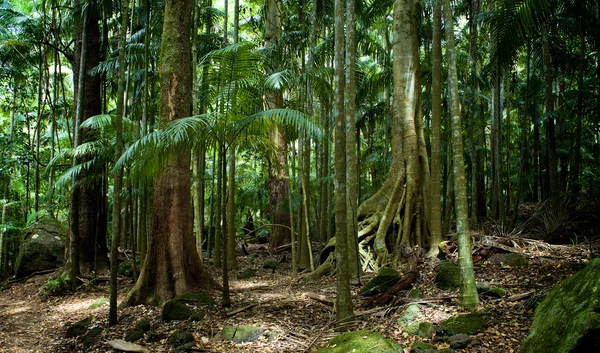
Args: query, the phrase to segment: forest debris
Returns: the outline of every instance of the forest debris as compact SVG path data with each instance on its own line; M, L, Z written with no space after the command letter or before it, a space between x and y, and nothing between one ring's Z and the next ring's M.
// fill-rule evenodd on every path
M303 294L303 295L309 298L331 307L335 306L334 305L334 301L326 296L324 295L319 294L315 293L307 292Z
M233 316L239 313L250 309L257 306L259 304L254 303L243 307L226 312L226 316L229 317Z
M414 267L403 275L394 286L390 288L387 292L374 296L365 302L363 306L367 307L372 306L383 306L391 302L394 297L401 291L410 289L416 281L418 277L418 272Z
M145 348L137 344L136 344L119 339L116 340L108 341L108 345L113 349L126 352L134 352L149 353L149 351Z
M523 293L513 295L506 298L505 300L510 302L522 300L527 298L531 296L536 291L531 291Z

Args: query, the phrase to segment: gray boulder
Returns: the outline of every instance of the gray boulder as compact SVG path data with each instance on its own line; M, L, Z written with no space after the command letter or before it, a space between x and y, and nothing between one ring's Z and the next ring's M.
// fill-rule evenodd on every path
M64 265L64 255L66 227L56 220L51 218L45 218L29 226L25 233L16 262L16 277L23 277L39 271L54 269Z

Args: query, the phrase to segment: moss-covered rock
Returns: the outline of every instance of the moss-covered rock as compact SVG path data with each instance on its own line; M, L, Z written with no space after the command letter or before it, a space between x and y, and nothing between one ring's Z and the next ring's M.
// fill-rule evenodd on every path
M457 289L460 285L460 271L458 267L452 263L448 262L444 262L439 266L438 271L436 275L435 281L438 287L445 290L452 289Z
M15 263L15 273L17 277L24 277L30 274L40 271L54 269L60 267L64 264L64 250L65 242L64 237L66 233L66 227L57 220L47 217L33 224L27 229Z
M88 328L91 323L91 318L88 317L77 322L69 327L68 328L66 332L66 337L69 338L80 336L87 332Z
M437 348L436 346L432 344L419 341L415 341L411 347L410 352L411 353L429 353L438 352Z
M206 313L201 311L197 312L195 312L190 316L189 321L196 322L202 321L205 319L206 315Z
M576 353L600 351L600 258L596 258L591 262L580 272L566 279L556 286L538 306L536 310L530 333L521 348L520 353L547 352L565 352Z
M169 342L174 349L178 350L182 350L189 349L193 347L194 337L192 333L185 331L174 331L169 338Z
M377 276L368 281L360 290L359 294L365 296L370 296L375 295L386 292L393 286L396 284L400 277L398 272L396 270L389 268L384 268L379 272Z
M481 312L471 312L473 313L464 314L449 318L441 323L438 328L437 333L440 336L451 336L461 334L472 335L489 326L484 316Z
M402 347L395 341L387 339L378 333L371 331L364 330L362 331L357 331L344 333L337 336L330 340L326 345L315 352L316 353L345 353L349 352L358 353L369 353L373 352L382 353L402 353L403 351Z
M507 292L507 290L503 288L499 287L494 287L488 288L482 287L478 287L477 289L479 294L483 296L485 296L493 298L501 298L505 296Z
M97 326L88 330L86 334L82 337L82 342L84 347L88 347L92 345L97 339L100 334L101 334L103 330L101 327Z
M252 270L246 270L238 273L236 277L239 280L248 279L256 277L256 271Z
M244 326L225 326L222 331L222 334L225 339L237 343L251 342L254 341L263 334L264 331L262 327L255 326L249 325Z
M190 302L192 303L206 305L211 307L215 306L215 302L211 297L204 293L200 292L188 292L177 295L173 300L178 300L186 302Z
M169 301L164 304L162 312L162 316L163 320L167 321L167 322L175 320L186 320L190 317L192 313L190 308L189 308L184 301L174 299Z
M427 339L432 337L432 336L436 331L435 325L429 322L413 322L402 331L412 336L416 336Z
M125 339L126 341L133 342L144 337L144 334L150 330L151 326L150 321L146 319L144 319L137 323L134 327L126 332Z
M133 265L133 259L130 258L118 264L118 273L120 276L127 277L132 277L134 276ZM140 267L140 263L139 258L136 257L136 267L139 272Z
M520 267L524 266L528 264L528 260L522 256L518 254L514 253L508 253L504 254L495 254L491 256L488 260L489 263L497 264L501 264L506 266L515 267Z
M279 264L277 261L266 261L263 265L263 269L270 269L274 270L278 268Z
M410 304L405 310L399 318L398 320L398 324L402 326L407 326L412 322L420 315L422 311L419 305L415 304Z

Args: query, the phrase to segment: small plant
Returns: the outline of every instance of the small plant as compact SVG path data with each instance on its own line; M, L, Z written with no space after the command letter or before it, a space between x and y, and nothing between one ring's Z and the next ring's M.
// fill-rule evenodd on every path
M70 279L67 273L61 272L54 278L50 277L45 284L41 287L41 291L45 297L52 296L61 296L71 291L70 283Z
M103 297L94 301L88 308L90 310L92 310L98 308L107 303L108 303L108 298L104 297Z

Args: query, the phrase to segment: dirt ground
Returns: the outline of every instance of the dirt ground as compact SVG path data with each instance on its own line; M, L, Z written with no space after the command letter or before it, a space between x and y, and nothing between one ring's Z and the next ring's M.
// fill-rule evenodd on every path
M240 269L254 269L258 276L245 280L235 280L237 271L231 271L232 306L228 308L217 307L205 311L206 315L202 321L162 321L160 308L144 306L130 307L119 312L119 325L107 328L108 303L104 303L97 308L89 309L92 304L108 297L108 284L103 282L93 290L44 300L39 291L50 275L35 276L22 283L17 283L0 292L0 352L20 353L25 352L112 352L107 341L123 338L127 330L143 319L150 319L152 335L136 342L152 352L172 352L168 340L169 334L179 329L194 333L194 347L187 352L312 352L335 335L333 329L334 316L333 307L310 298L306 293L316 293L335 300L335 277L327 277L311 282L305 281L302 275L290 275L289 255L272 254L258 247L253 258L240 256ZM560 246L544 248L523 244L515 249L528 259L529 265L514 268L485 261L476 263L475 271L478 283L485 281L508 290L506 297L498 299L482 298L481 308L487 315L490 326L478 334L476 343L459 352L517 352L529 329L533 316L533 298L551 288L560 281L579 270L591 258L586 246ZM381 308L365 308L361 306L364 300L357 295L359 286L353 288L356 319L354 328L375 330L401 344L408 353L411 345L417 338L407 335L398 324L398 318L406 308L407 298L400 295L391 305ZM417 300L422 308L421 316L416 319L436 323L457 314L457 291L441 291L434 285L436 262L426 262L419 267L419 279L415 286L424 297ZM266 331L256 342L237 344L225 341L220 333L224 325L250 324L262 327ZM92 318L92 324L104 328L95 343L84 348L80 338L66 338L66 327L86 317ZM132 279L120 278L120 298L132 286ZM262 269L265 261L279 261L277 270ZM247 308L234 315L227 315L234 309ZM365 273L363 283L372 277L374 273ZM521 300L514 296L531 293ZM448 346L443 343L436 343L440 349ZM220 293L214 293L218 305ZM219 271L213 271L214 277L219 278Z

